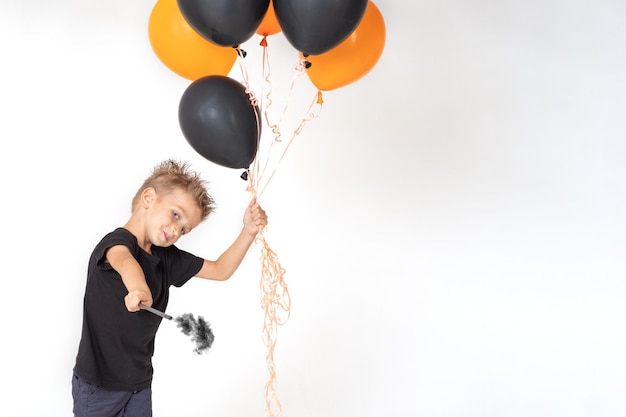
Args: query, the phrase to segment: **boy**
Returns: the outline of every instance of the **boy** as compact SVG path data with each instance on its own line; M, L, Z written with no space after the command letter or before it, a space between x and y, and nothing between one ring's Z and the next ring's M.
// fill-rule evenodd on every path
M157 165L132 199L132 215L126 224L106 235L98 244L90 257L84 301L82 333L72 380L72 391L75 417L148 417L152 415L151 384L153 371L151 360L154 350L154 340L161 318L140 308L141 304L165 311L168 301L169 286L181 286L194 276L214 280L227 280L240 264L259 231L267 225L266 213L253 198L245 212L242 231L231 246L215 261L206 260L181 250L174 245L182 235L189 233L213 212L214 201L207 191L205 182L185 163L168 160Z

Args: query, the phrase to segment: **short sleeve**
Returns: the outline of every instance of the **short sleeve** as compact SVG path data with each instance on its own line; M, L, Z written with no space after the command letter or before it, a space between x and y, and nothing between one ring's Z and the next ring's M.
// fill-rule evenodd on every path
M153 252L158 253L157 255L162 261L163 266L166 270L166 275L169 284L179 288L187 282L199 272L203 265L204 259L180 249L174 245L166 248L158 247L153 247Z
M105 260L105 256L108 249L114 246L123 245L127 247L135 257L137 257L138 245L137 241L134 235L124 228L117 228L102 239L94 250L92 257L97 267L102 267Z

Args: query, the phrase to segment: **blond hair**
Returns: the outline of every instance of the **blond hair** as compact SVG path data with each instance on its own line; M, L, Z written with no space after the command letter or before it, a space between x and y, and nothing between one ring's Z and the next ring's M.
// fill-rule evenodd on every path
M201 209L202 213L201 221L203 221L215 210L215 203L213 199L209 194L207 188L208 183L200 177L198 173L191 169L190 165L186 162L181 162L170 159L162 162L155 166L152 171L150 176L145 180L133 198L131 212L138 203L142 192L147 188L153 187L157 192L167 193L179 189L188 193L196 202Z

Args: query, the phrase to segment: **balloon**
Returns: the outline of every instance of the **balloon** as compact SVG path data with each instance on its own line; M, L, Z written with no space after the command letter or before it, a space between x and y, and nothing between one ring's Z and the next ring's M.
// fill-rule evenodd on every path
M176 0L159 0L155 5L151 13L148 26L150 43L157 57L171 70L177 74L192 81L207 75L227 75L232 68L237 56L236 50L231 47L220 47L208 41L198 34L185 20L177 5Z
M180 9L187 22L201 35L206 39L218 45L236 47L243 43L255 34L255 31L259 26L268 8L270 0L177 0Z
M267 11L260 25L256 31L257 34L263 36L269 36L281 32L280 26L276 17L273 5L273 0L271 0Z
M242 84L228 77L219 75L211 75L199 79L191 83L182 95L179 105L179 122L183 135L195 151L210 161L229 168L248 168L254 159L258 148L258 138L260 137L259 108L251 103L249 96Z
M307 55L315 55L323 53L335 47L350 35L363 17L369 0L273 0L275 13L283 33L291 45L297 50Z
M384 20L381 12L371 0L368 5L364 16L358 26L350 36L336 47L325 53L318 55L312 55L306 58L312 64L306 71L309 78L316 87L321 90L332 90L346 85L358 80L366 74L375 66L383 52L386 37Z

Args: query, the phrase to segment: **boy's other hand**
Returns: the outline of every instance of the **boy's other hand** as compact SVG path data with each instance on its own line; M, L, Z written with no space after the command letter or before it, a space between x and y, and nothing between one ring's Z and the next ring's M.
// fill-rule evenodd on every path
M266 213L256 201L256 198L253 198L250 203L245 213L244 218L244 228L250 235L254 236L266 226L268 222Z

